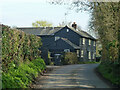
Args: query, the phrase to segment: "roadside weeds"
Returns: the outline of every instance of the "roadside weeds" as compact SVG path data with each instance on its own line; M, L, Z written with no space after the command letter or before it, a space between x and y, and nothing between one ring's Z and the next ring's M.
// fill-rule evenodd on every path
M104 77L98 70L98 68L95 68L94 71L99 78L100 78L112 88L114 89L115 87L115 89L120 88L120 87L111 83L108 79L104 78Z

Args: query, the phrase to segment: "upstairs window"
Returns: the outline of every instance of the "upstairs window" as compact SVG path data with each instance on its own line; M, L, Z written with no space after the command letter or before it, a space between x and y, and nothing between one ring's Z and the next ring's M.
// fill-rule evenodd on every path
M95 53L93 53L93 59L95 59Z
M91 52L88 52L88 59L91 59Z
M85 42L85 38L83 38L82 43L84 46Z
M61 38L57 36L55 37L55 41L56 41Z
M84 57L84 52L85 51L81 50L81 57Z
M69 29L67 29L67 32L69 32Z
M79 50L77 50L77 57L79 57Z
M89 45L91 45L91 40L89 38Z
M95 46L96 42L95 44L95 40L93 46Z

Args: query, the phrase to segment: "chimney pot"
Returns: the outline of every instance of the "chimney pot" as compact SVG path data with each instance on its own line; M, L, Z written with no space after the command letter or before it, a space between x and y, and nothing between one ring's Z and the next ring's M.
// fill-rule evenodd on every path
M77 28L77 24L74 22L73 22L72 26L75 30Z

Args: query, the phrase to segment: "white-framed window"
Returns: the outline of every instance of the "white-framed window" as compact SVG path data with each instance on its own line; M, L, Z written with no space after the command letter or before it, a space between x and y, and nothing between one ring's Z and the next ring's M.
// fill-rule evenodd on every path
M91 52L89 50L88 55L88 59L91 59Z
M84 57L84 52L85 51L81 50L81 57Z
M95 53L93 53L93 59L95 59Z
M64 49L64 52L70 52L70 49Z
M94 47L96 43L95 40L93 45Z
M67 29L67 32L69 32L69 29Z
M89 38L89 45L91 45L91 40Z
M85 44L85 38L83 38L82 43L83 44Z
M55 37L55 41L56 41L61 38L57 36Z
M79 57L79 50L77 50L77 57Z

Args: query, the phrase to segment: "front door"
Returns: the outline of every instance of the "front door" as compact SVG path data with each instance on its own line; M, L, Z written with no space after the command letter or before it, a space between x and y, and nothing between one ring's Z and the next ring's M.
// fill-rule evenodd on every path
M57 65L61 65L61 54L55 54L55 60L54 64Z

